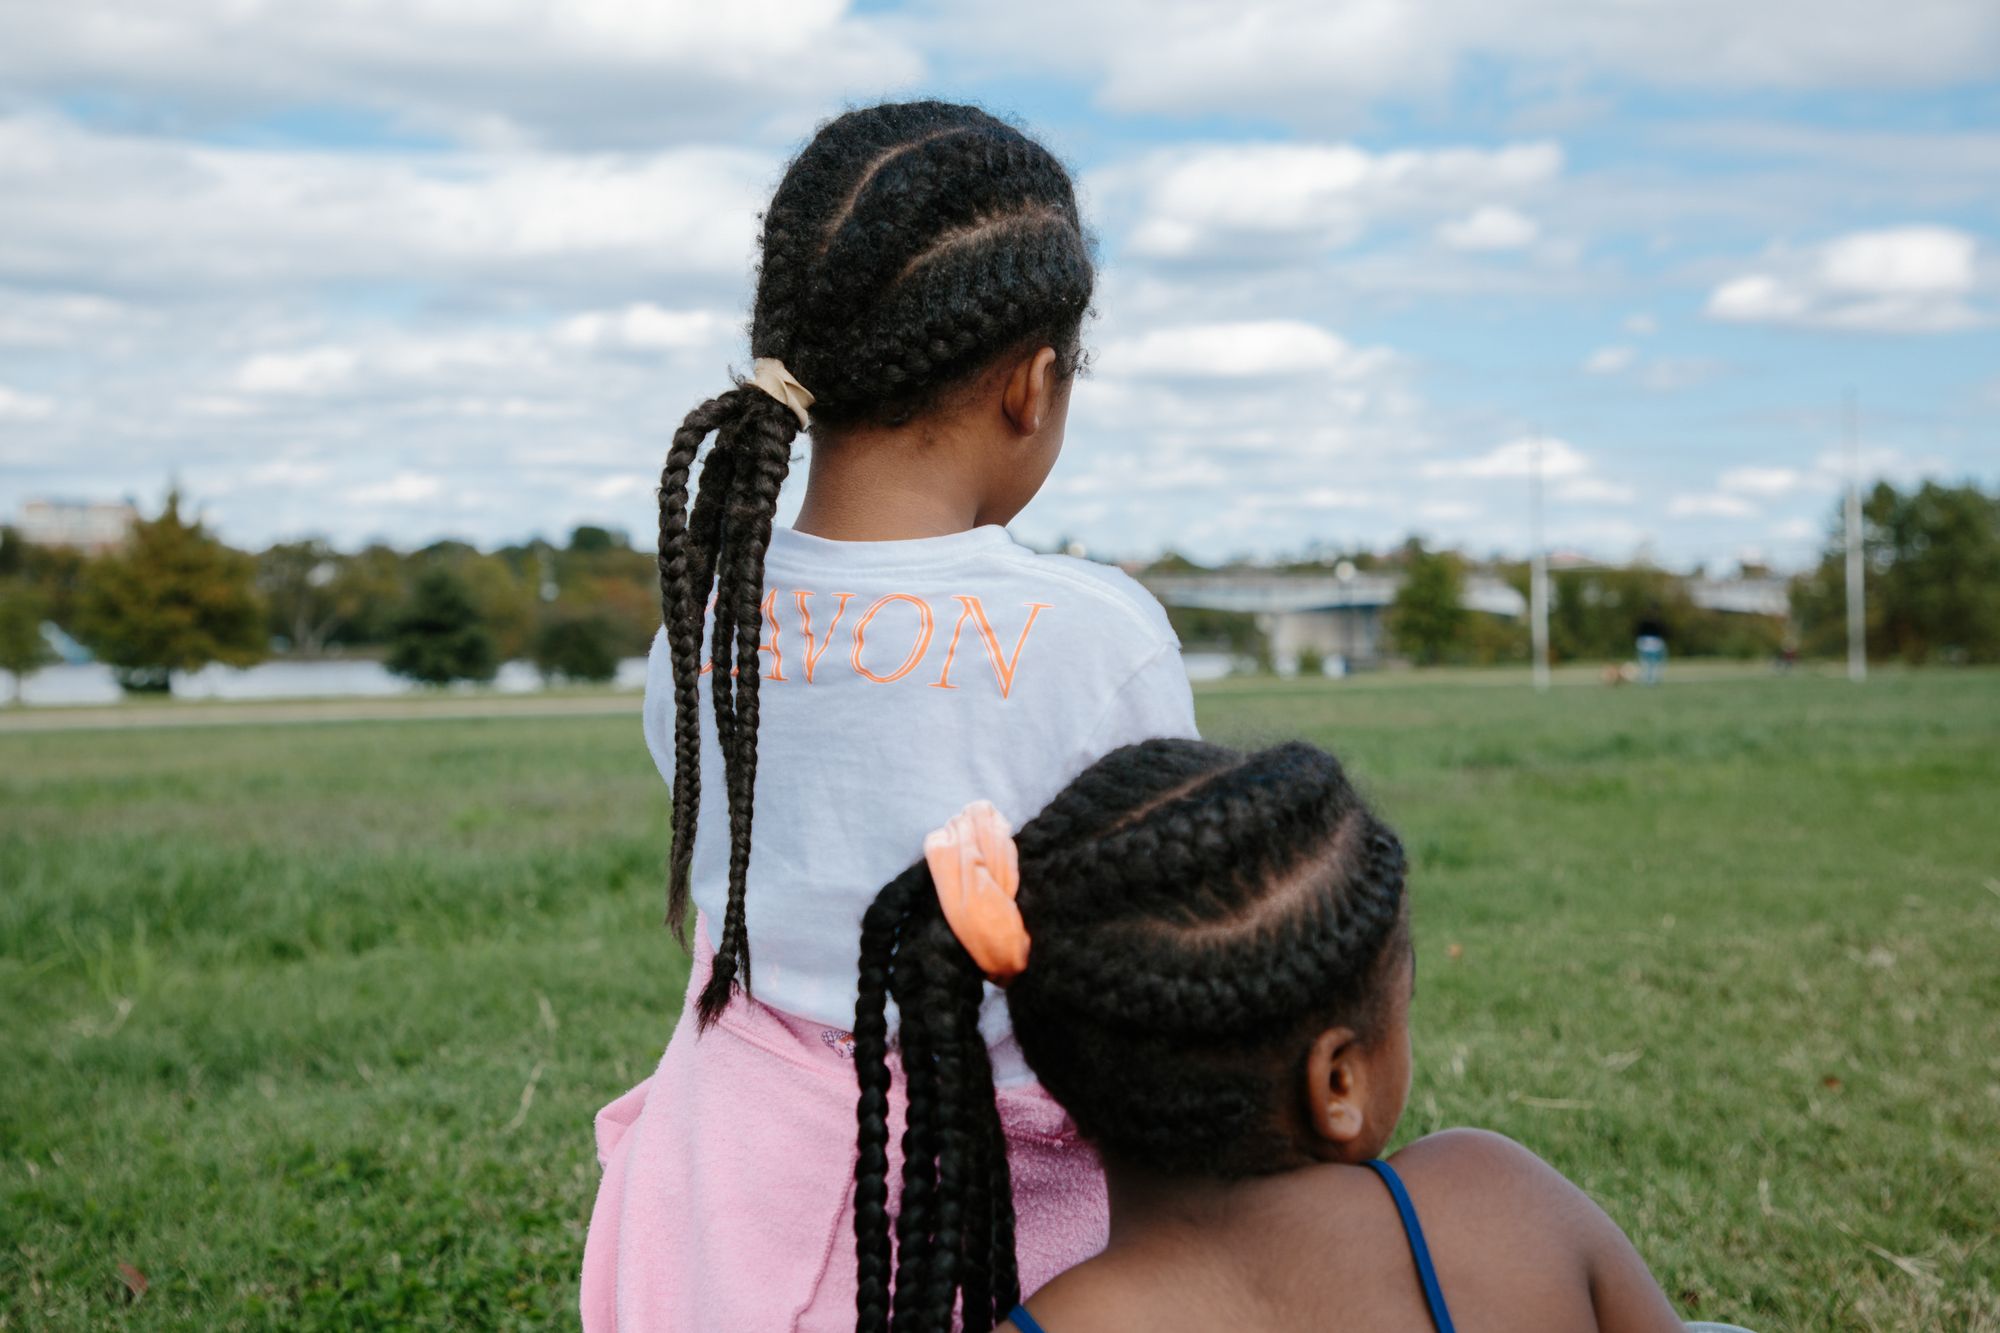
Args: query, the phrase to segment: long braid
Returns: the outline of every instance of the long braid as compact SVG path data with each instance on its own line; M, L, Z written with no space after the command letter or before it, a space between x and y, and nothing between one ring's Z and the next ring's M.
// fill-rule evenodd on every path
M978 1331L991 1327L1018 1302L1018 1281L1014 1271L1012 1193L1004 1130L997 1115L986 1110L997 1105L991 1062L979 1026L979 1007L984 991L975 979L961 994L958 1021L965 1045L965 1078L959 1119L967 1134L966 1225L961 1247L963 1311L964 1326Z
M858 971L855 1060L859 1088L855 1212L859 1328L866 1333L886 1333L889 1327L892 1245L887 1200L890 1075L886 1012L893 955L912 903L936 895L928 867L921 861L885 888L863 916Z
M1373 1032L1391 944L1403 930L1405 857L1399 840L1369 812L1332 756L1300 743L1247 755L1193 741L1153 741L1119 750L1094 764L1019 833L1020 908L1033 940L1029 966L1006 991L1015 1033L1034 1072L1103 1153L1162 1173L1227 1179L1283 1169L1306 1160L1279 1110L1293 1097L1297 1044L1336 1021ZM981 975L942 919L929 874L920 863L887 886L864 920L856 1027L861 1157L857 1167L858 1329L926 1333L990 1330L1020 1298L1006 1145L979 1019ZM886 1001L899 1005L909 1102L893 1282L886 1282Z
M672 817L673 836L667 919L685 944L689 887L688 876L700 790L698 690L701 622L696 586L706 587L708 578L696 569L700 541L689 541L688 488L692 466L702 441L722 420L721 399L712 399L693 410L676 432L663 469L659 496L660 536L657 559L663 621L668 640L675 691L675 762Z
M780 488L789 466L796 419L767 412L755 423L762 435L746 430L724 521L724 562L718 565L717 588L715 699L718 719L729 716L729 737L723 749L731 836L727 905L713 972L698 1001L702 1025L711 1024L727 1004L734 984L750 987L750 966L746 910L747 880L752 834L756 766L764 562ZM723 663L725 650L731 665L726 688Z
M789 167L765 212L750 341L751 356L780 360L813 393L813 426L833 429L905 423L999 358L1044 346L1055 348L1065 375L1081 364L1079 334L1095 275L1069 175L1055 157L1014 128L972 107L922 100L853 111L826 124ZM673 846L669 861L668 919L685 940L701 793L700 683L704 628L713 669L708 675L730 835L726 901L718 916L715 967L697 1002L701 1027L713 1023L737 987L750 988L750 944L746 900L752 846L759 709L758 649L764 560L798 422L787 408L755 386L741 386L696 408L674 437L661 481L660 586L675 684ZM708 433L715 436L691 511L686 502L695 452Z

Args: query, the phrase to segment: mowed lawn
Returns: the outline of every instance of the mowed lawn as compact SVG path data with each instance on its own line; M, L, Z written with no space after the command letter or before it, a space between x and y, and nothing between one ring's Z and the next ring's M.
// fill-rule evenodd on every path
M0 736L0 1328L550 1327L573 1320L575 1279L595 1178L593 1111L649 1071L670 1029L686 966L661 925L666 803L631 717L226 726ZM2000 673L1883 674L1862 689L1828 677L1683 679L1655 692L1571 682L1542 698L1496 676L1216 684L1199 695L1208 734L1246 743L1303 734L1341 753L1412 847L1418 943L1417 1070L1404 1136L1458 1123L1495 1127L1532 1146L1593 1193L1633 1236L1684 1314L1771 1330L2000 1328Z

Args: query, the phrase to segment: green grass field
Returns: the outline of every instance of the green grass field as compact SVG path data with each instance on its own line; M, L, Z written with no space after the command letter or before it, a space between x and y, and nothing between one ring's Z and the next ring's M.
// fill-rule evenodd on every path
M0 1328L543 1327L567 1323L595 1175L590 1116L656 1060L680 996L685 964L659 925L666 797L629 718L584 716L0 734ZM1403 832L1414 854L1419 963L1416 1082L1403 1135L1471 1123L1515 1135L1590 1190L1630 1232L1684 1314L1776 1330L2000 1330L2000 673L1888 674L1860 690L1830 678L1690 679L1653 692L1571 684L1543 698L1483 676L1319 684L1220 683L1199 695L1208 734L1245 743L1301 733L1340 752Z

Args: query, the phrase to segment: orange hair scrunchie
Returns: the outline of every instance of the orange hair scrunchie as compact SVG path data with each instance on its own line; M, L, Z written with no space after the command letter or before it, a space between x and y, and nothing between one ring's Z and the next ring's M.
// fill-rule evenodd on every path
M1019 885L1018 853L1008 821L989 801L975 801L924 839L924 851L946 923L988 980L1003 986L1026 968L1031 940L1015 900Z

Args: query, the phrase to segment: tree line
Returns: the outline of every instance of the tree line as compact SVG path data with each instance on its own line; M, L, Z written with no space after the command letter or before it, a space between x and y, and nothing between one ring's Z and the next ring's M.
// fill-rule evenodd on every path
M539 539L484 552L460 541L440 541L407 553L380 543L346 554L318 537L279 543L255 553L232 549L186 511L181 495L170 492L158 517L137 521L121 548L96 555L26 542L11 528L0 527L0 666L20 677L54 660L40 626L50 622L90 650L131 692L164 691L172 674L216 663L246 667L275 655L310 658L334 655L380 658L392 672L429 684L491 680L504 661L527 658L552 680L610 680L622 658L645 653L658 622L656 566L651 554L633 549L623 534L597 526L577 527L562 547Z
M158 517L137 521L122 548L96 555L29 542L0 525L0 666L19 679L52 659L41 625L52 622L109 666L127 690L164 690L172 674L216 662L243 667L276 655L379 657L390 670L424 683L491 680L504 660L528 659L551 679L610 680L621 658L645 653L658 624L656 562L621 533L598 526L578 526L561 546L538 539L483 552L460 541L439 541L407 553L381 543L343 553L318 537L279 543L253 554L226 546L170 492ZM1879 659L1960 663L2000 663L2000 498L1976 485L1925 482L1906 489L1879 482L1863 501L1868 654ZM1558 661L1615 660L1629 655L1638 618L1662 621L1677 655L1755 657L1792 649L1814 656L1845 652L1845 542L1841 514L1833 514L1819 564L1791 581L1790 618L1730 614L1696 606L1682 577L1646 564L1559 569L1551 572L1550 649ZM1527 563L1473 560L1413 539L1393 551L1294 562L1281 570L1327 573L1342 559L1364 572L1400 572L1404 578L1387 622L1398 653L1421 664L1525 661L1529 654L1527 623L1468 611L1460 602L1466 577L1476 571L1496 575L1528 593ZM1184 641L1259 656L1261 637L1249 616L1175 608L1171 613ZM1201 568L1170 554L1151 567L1162 574Z

